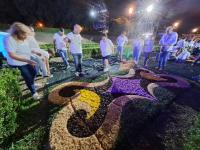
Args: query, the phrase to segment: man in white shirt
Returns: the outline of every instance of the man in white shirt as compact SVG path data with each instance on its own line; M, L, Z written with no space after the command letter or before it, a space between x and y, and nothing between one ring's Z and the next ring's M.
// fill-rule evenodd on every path
M106 35L103 35L102 40L100 42L100 50L102 55L104 67L104 72L105 72L109 71L110 67L109 61L109 57L114 53L114 45L110 39L108 39Z
M151 52L152 54L154 43L153 38L154 37L151 36L147 37L144 41L144 67L147 67L147 65Z
M64 34L64 29L62 28L60 28L58 33L55 33L53 38L54 40L54 47L56 48L56 52L58 52L58 53L63 60L64 64L66 65L67 69L70 67L69 65L67 53L66 40L66 36Z
M128 42L128 39L126 35L127 34L124 30L119 37L118 35L117 42L117 57L121 58L120 59L121 62L123 59L123 53L125 44L129 43Z
M82 30L82 27L79 25L78 24L74 25L74 27L73 32L68 33L66 37L68 42L70 43L70 51L73 57L76 70L76 71L75 75L77 76L81 76L83 75L82 68L82 56L83 58L82 49L82 38L80 34Z
M166 32L162 37L159 43L161 47L160 55L159 58L158 69L160 70L164 70L165 67L167 63L168 58L170 51L172 51L175 44L177 43L178 35L177 33L173 31L173 27L172 26L168 26L170 27L167 27Z

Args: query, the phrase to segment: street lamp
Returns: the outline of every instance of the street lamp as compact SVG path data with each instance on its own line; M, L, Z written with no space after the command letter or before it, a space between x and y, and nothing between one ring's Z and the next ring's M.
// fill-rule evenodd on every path
M134 11L134 8L132 7L130 7L128 11L129 15L132 15Z
M175 22L173 25L174 28L178 28L180 24L180 22Z
M193 30L192 28L192 33L196 33L198 30L198 28L194 28Z
M150 5L146 8L147 13L148 12L149 13L153 11L154 7L154 5L152 4Z
M96 18L97 14L97 11L93 9L91 10L90 11L90 15L92 18Z

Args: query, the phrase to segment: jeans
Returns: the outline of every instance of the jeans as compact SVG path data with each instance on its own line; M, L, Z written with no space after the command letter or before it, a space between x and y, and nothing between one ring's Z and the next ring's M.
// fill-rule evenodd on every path
M82 71L82 54L80 53L76 53L78 54L72 54L74 61L76 72L77 72L81 73Z
M42 72L43 78L44 76L48 76L48 73L47 68L45 63L42 59L42 58L36 55L33 56L31 56L31 60L35 61L36 63L37 61L37 65L35 66L37 75L41 74L40 73L40 69Z
M152 53L150 52L144 52L144 66L146 66L148 62L150 54Z
M36 75L36 71L35 67L32 66L28 64L27 65L19 66L10 66L13 68L17 68L19 69L24 80L26 84L30 91L31 91L32 95L36 93L35 83L34 85Z
M134 60L137 65L138 63L141 52L140 48L136 47L133 49L133 60Z
M60 56L63 60L64 64L67 66L69 66L68 58L66 50L58 50L59 57Z
M123 49L124 51L123 46L118 46L117 49L117 56L120 57L120 61L123 57Z
M164 51L160 52L159 60L158 67L159 68L160 68L164 69L167 63L168 59L169 52L167 51Z

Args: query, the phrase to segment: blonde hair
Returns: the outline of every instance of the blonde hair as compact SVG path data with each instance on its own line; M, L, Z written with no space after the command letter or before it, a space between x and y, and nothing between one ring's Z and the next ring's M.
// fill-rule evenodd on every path
M29 27L24 24L19 22L16 22L12 24L9 31L11 35L12 36L17 40L22 40L21 37L24 36L25 40L28 36L32 36L32 33Z

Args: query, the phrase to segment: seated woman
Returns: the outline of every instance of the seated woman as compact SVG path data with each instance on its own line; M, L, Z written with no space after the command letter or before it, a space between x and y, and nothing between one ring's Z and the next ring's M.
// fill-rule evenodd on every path
M10 35L7 36L5 40L5 47L8 54L7 59L8 64L13 68L18 68L20 71L23 78L24 79L27 86L31 92L33 97L33 99L37 100L41 98L40 97L37 92L35 86L35 82L36 72L35 65L37 64L35 61L31 60L31 56L33 55L32 49L30 47L29 41L28 37L31 36L31 32L29 27L21 23L17 22L13 24L10 29Z
M30 27L31 33L32 31L32 36L29 37L29 43L32 50L33 54L31 58L33 60L37 62L39 64L36 66L37 74L39 74L40 69L42 72L42 76L44 77L48 77L52 74L50 72L49 61L49 57L53 55L50 50L47 51L40 49L39 45L35 38L35 35L34 28Z

